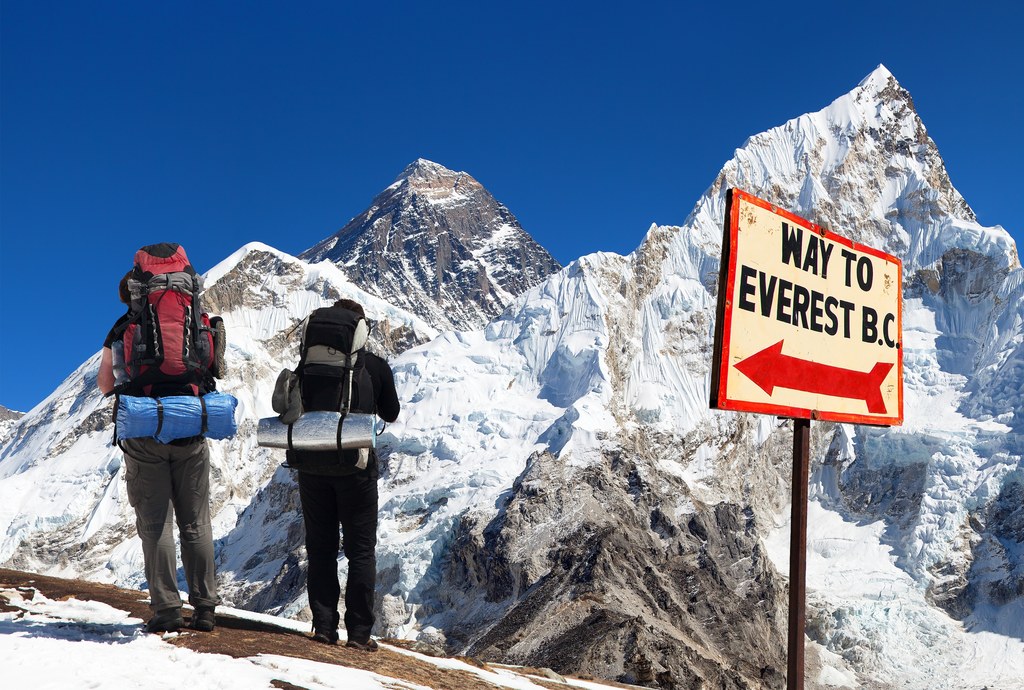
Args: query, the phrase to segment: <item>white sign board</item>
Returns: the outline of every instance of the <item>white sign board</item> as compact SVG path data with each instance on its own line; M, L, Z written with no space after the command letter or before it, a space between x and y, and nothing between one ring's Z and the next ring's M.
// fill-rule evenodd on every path
M902 370L902 266L897 258L849 240L739 190L729 190L718 301L711 406L718 409L757 412L781 416L880 425L900 425L903 419Z

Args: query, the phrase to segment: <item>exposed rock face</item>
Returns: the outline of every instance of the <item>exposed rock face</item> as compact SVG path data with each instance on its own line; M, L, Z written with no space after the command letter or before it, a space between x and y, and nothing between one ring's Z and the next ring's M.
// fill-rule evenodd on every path
M1 405L0 406L0 421L7 421L20 419L24 414L24 413L11 410Z
M558 669L559 673L588 673L625 682L672 688L724 687L729 688L776 687L784 686L786 590L761 548L753 510L730 502L698 507L694 512L680 513L672 495L687 496L687 486L643 459L612 452L599 464L573 471L545 453L533 457L495 518L483 525L470 514L459 523L442 567L442 585L437 601L438 610L455 609L456 617L475 625L447 627L449 644L485 659ZM481 601L506 610L492 626L476 624Z
M24 416L24 413L12 410L0 405L0 445L3 445L10 437L15 423Z
M309 262L331 261L339 266L353 283L384 299L420 316L440 330L470 330L480 328L502 311L512 299L561 268L557 261L522 229L513 214L470 175L421 159L409 165L393 184L375 198L372 205L336 233L299 256Z

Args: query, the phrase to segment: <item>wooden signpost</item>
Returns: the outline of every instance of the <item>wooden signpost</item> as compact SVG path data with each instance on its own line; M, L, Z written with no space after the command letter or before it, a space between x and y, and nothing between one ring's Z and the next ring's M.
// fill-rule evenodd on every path
M902 267L899 259L869 247L862 246L741 190L728 190L719 288L711 394L711 408L770 414L794 419L794 457L792 490L788 654L788 689L803 689L807 505L809 473L810 419L887 426L903 424L902 365Z

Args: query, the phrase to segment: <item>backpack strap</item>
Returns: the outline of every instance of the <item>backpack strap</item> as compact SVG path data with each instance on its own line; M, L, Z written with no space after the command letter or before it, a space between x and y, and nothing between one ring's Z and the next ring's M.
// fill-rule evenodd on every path
M114 402L112 412L113 440L113 444L120 447L120 443L117 432L117 420L119 405L119 391L116 390L112 392L114 397Z
M353 373L350 368L345 374L344 379L338 390L338 398L337 409L342 415L342 419L348 413L351 401L351 388Z
M160 398L155 398L157 410L157 426L156 430L153 435L155 437L159 436L160 432L161 432L164 418L163 406Z
M312 314L310 314L293 328L289 335L296 329L299 329L300 335L300 359L295 371L300 374L306 362L307 356L307 349L305 343L305 336L307 325Z
M200 434L205 436L208 430L208 412L204 396L200 395L199 400L201 407L201 430Z
M339 396L338 409L343 416L349 412L351 408L352 400L353 383L355 372L355 366L358 360L358 353L354 352L346 357L343 365L345 373L343 384L339 388Z

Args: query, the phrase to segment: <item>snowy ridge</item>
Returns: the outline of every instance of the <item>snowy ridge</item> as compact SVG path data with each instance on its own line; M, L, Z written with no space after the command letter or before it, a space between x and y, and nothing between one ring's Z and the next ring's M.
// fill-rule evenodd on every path
M789 209L804 209L810 220L826 227L841 228L850 238L900 256L907 270L932 265L953 247L991 256L1001 268L1020 266L1014 241L1001 227L986 228L978 224L972 210L950 182L938 151L913 107L912 99L883 65L879 66L852 91L821 111L802 116L749 139L724 169L714 188L726 177L733 186L756 191Z

